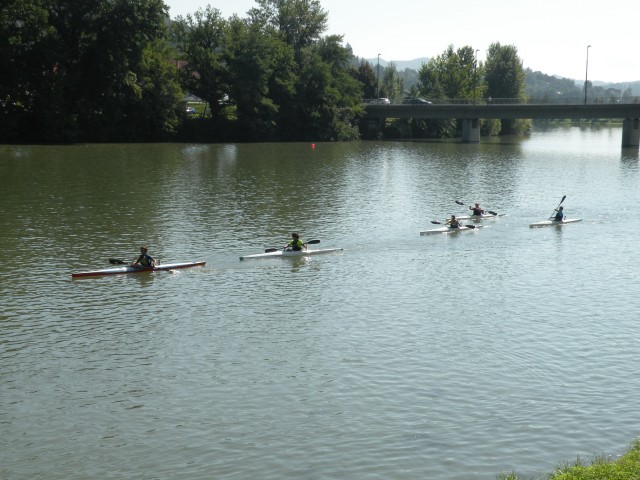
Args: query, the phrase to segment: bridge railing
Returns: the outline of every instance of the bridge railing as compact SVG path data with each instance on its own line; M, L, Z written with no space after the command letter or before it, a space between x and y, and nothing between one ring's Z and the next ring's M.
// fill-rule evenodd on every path
M417 104L408 102L407 99L388 99L389 103L385 101L374 99L364 99L363 103L369 105L377 105L381 106L390 105L400 105L405 104L413 106L447 105L543 105L547 104L564 105L584 105L584 97L543 97L522 99L514 98L489 98L479 99L424 99L430 103ZM640 96L620 98L603 98L587 99L587 104L636 104L640 103Z

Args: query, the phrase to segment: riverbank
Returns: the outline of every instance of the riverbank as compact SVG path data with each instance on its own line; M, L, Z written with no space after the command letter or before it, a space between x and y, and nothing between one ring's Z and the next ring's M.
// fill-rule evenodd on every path
M612 458L607 456L597 456L591 461L591 465L584 465L580 458L572 465L567 464L558 467L554 473L549 474L549 480L631 480L640 478L640 438L633 441L629 450L616 460L612 460ZM508 474L501 474L497 476L497 480L525 480L525 478L513 473Z

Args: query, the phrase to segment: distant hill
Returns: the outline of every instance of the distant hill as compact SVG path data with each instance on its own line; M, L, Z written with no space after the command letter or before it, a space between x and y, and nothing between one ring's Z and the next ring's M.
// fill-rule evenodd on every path
M406 69L419 70L423 63L428 63L430 59L429 57L423 57L411 60L389 60L391 61L384 60L381 56L380 61L380 66L383 67L389 66L388 65L393 62L395 64L398 71L402 71ZM377 66L378 59L377 58L370 59L362 59L369 62L373 67Z

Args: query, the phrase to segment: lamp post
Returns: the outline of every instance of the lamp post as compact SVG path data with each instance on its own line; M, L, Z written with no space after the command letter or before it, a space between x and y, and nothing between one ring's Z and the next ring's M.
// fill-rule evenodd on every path
M381 53L378 53L377 58L377 79L376 98L376 104L379 104L379 79L380 81L379 71L380 61L379 63Z
M477 54L479 51L479 49L475 49L474 69L474 105L476 104L477 94Z
M590 45L587 46L586 65L585 76L584 97L584 103L586 106L587 102L587 96L588 76L588 68L589 48L592 46Z

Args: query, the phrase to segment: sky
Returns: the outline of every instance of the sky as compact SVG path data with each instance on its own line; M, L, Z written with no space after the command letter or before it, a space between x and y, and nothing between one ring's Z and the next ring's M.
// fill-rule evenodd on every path
M618 0L611 4L593 0L539 0L532 2L500 0L320 0L321 7L328 13L328 30L324 33L343 35L343 45L350 45L355 55L362 58L375 59L379 56L386 61L400 61L441 55L450 44L456 49L469 45L478 52L478 61L484 61L488 47L493 43L515 46L525 68L570 79L622 83L640 80L640 46L637 41L637 33L640 29L640 0ZM248 10L258 5L254 0L164 0L169 9L170 17L185 16L209 5L219 10L225 19L235 14L245 18Z

